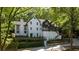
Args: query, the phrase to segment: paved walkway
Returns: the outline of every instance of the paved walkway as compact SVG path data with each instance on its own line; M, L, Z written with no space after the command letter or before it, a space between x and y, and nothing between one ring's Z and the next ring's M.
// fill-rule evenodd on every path
M36 48L31 48L19 49L19 51L36 51L41 50L45 50L45 48L43 47L34 47Z

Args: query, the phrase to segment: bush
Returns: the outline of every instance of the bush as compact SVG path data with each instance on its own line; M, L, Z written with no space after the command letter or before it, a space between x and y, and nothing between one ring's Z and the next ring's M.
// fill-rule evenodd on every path
M48 43L58 43L63 41L61 39L57 39L55 40L49 40Z
M21 44L20 42L18 47L19 49L22 48L27 48L34 47L38 47L43 46L43 42L22 42Z
M33 40L29 39L25 41L30 42L42 42L43 40L38 39L40 40Z
M7 46L6 50L16 50L16 47L15 42L13 42Z
M59 39L53 40L49 40L48 43L62 43L60 42L69 43L70 42L69 38L65 38L63 39Z
M33 40L29 39L25 40L22 40L18 39L20 40L16 39L18 43L18 48L20 49L21 48L25 48L38 47L39 47L44 45L43 41L44 42L43 40ZM10 50L16 49L16 42L14 40L8 45L7 50L9 50L12 49Z
M30 38L24 37L26 38L19 38L21 37L17 38L18 37L14 38L19 42L25 42L23 41L32 42L43 41L43 39L41 38Z

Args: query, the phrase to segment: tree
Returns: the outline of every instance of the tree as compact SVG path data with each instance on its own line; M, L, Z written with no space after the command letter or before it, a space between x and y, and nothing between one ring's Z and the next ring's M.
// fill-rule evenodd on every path
M75 13L76 8L72 7L71 6L70 13L71 13L70 16L70 36L71 48L72 51L73 47L73 36L74 32L73 31L75 30L75 26L77 18L76 16L77 16Z
M7 24L7 27L4 40L2 45L1 50L5 50L5 46L8 35L10 30L11 24L11 22L15 20L15 19L18 20L16 19L18 15L20 19L21 15L29 9L31 8L22 8L16 7L12 7L10 8L4 8L3 13L5 16L4 18L7 18L5 20L8 22L4 22ZM4 23L3 22L3 24L4 24Z
M79 20L78 22L79 16L78 18L79 12L79 8L67 7L49 7L51 8L43 7L29 7L31 8L27 7L28 8L24 7L6 7L8 8L4 7L6 8L0 8L0 20L3 20L1 21L0 22L0 42L1 42L1 34L4 34L2 36L4 36L4 39L2 41L3 41L2 46L2 51L5 47L5 46L8 36L9 32L12 27L10 26L12 26L12 22L16 21L17 20L22 18L27 21L27 20L32 18L33 14L35 14L38 19L41 18L39 19L44 19L49 20L53 23L51 24L55 24L59 27L58 32L60 29L61 33L65 36L68 35L70 40L71 40L71 43L70 42L72 48L72 42L71 38L72 40L72 36L73 38L72 33L74 33L74 30L77 30L75 29L79 30ZM67 34L63 34L64 31L67 31L65 33ZM5 25L4 30L2 26ZM1 43L0 44L1 47ZM64 40L64 37L63 38Z
M1 42L2 44L1 39L1 23L2 19L1 21L2 12L3 8L1 6L0 11L0 51L1 49Z

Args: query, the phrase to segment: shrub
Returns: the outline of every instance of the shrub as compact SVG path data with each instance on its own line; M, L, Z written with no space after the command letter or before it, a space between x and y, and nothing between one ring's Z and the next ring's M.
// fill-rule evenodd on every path
M18 48L20 49L21 48L25 48L38 47L43 46L45 44L43 42L45 41L41 40L33 40L29 39L25 40L22 40L18 39L20 40L16 39L18 43ZM8 50L13 49L11 50L16 49L16 43L14 39L11 43L12 44L9 44L7 48Z
M21 44L20 42L18 48L27 48L34 47L38 47L43 46L43 42L22 42Z

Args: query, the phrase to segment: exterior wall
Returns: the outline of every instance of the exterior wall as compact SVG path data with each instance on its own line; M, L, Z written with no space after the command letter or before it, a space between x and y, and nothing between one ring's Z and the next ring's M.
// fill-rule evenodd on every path
M21 18L21 20L16 22L15 25L15 35L20 36L27 36L27 34L30 38L31 36L30 37L31 32L33 36L32 37L43 37L48 40L49 40L53 39L52 40L59 34L57 32L53 31L42 31L42 26L39 21L39 20L33 18L28 22L26 27L27 27L26 31L28 32L24 33L24 25L26 25L26 21L25 23ZM16 25L20 25L19 29L19 33L17 33ZM61 35L60 34L57 38L57 39L61 39ZM30 29L32 26L32 30ZM32 23L33 24L30 23L31 21ZM37 24L38 21L38 26ZM38 31L37 29L38 27ZM38 36L37 35L38 32Z
M31 32L33 36L31 37L37 37L37 33L38 33L38 37L41 37L42 35L42 28L39 21L36 19L32 18L28 23L28 35L30 38L31 35L30 34ZM32 27L32 30L29 28ZM33 24L30 23L31 21L32 23ZM39 30L36 29L37 27L38 29ZM38 26L37 24L38 21Z
M15 35L18 36L26 36L27 34L28 33L24 33L24 26L26 23L27 22L23 22L22 18L21 20L16 22L15 27ZM20 25L19 29L19 33L17 33L17 31L16 26L19 25Z
M54 40L54 39L58 34L54 31L43 31L43 37L48 40ZM61 39L61 35L57 37L57 39Z

